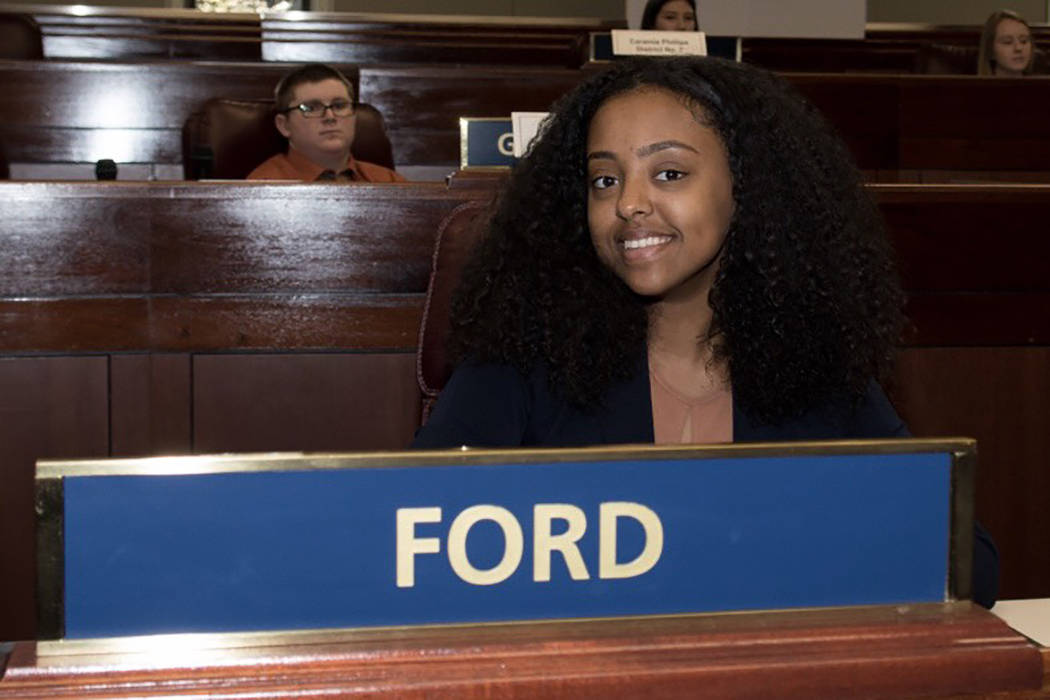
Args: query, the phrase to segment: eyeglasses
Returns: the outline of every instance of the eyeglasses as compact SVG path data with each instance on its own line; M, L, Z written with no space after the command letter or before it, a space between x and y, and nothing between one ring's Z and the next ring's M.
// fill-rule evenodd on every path
M313 100L298 104L281 110L282 114L293 111L299 111L305 119L322 118L327 110L331 109L333 116L338 117L346 117L354 114L354 106L352 102L345 100L339 99L327 104L319 100Z

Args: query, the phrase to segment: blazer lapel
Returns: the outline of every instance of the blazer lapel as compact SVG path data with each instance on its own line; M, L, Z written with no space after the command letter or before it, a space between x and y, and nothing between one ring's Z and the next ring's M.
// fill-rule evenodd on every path
M647 353L642 353L631 378L611 388L606 396L606 404L598 417L602 439L605 444L652 444L654 440L651 399Z

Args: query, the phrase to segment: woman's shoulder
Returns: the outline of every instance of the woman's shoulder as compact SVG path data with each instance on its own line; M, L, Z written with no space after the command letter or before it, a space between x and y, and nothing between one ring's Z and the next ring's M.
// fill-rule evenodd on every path
M444 387L429 419L418 431L412 444L414 448L456 447L464 445L492 447L520 445L527 425L536 382L533 371L527 375L509 364L465 362L457 367Z
M910 433L880 385L872 380L859 398L842 398L825 401L797 417L778 424L763 424L750 419L745 410L737 411L734 416L735 427L734 440L742 442L754 441L855 439L909 437Z

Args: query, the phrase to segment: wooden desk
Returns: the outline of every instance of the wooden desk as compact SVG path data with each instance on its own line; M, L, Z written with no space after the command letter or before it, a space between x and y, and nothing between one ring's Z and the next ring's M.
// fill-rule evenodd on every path
M254 63L153 62L133 63L0 61L0 81L21 98L0 104L0 143L9 163L92 163L106 157L122 163L182 164L181 129L189 115L211 97L221 95L236 98L272 98L274 85L289 70L284 66ZM339 66L355 86L360 82L356 66Z
M788 74L784 76L825 115L849 146L862 170L868 171L874 181L932 182L977 181L1002 178L1017 181L1048 181L1046 163L1050 162L1050 132L1046 122L1030 111L1030 105L1050 98L1048 78L1004 79L991 80L974 76L900 76L821 74Z
M874 181L927 181L1001 179L1050 180L1050 123L1040 116L1050 112L1048 79L994 80L965 77L790 74L786 77L824 113L850 146L860 166ZM124 163L153 163L177 168L181 161L181 127L190 113L211 96L267 98L285 68L266 64L25 62L0 60L0 81L19 92L21 99L0 105L0 139L10 163L91 163L105 157ZM506 116L513 110L547 111L553 101L583 80L592 68L372 65L359 69L360 97L383 113L397 165L455 169L459 160L459 116Z
M590 32L624 27L624 21L593 18L544 18L403 14L294 12L261 19L253 14L213 14L188 10L120 7L7 4L4 10L29 13L41 25L45 56L49 59L99 59L112 60L161 59L256 61L418 63L423 62L579 67L586 59ZM743 61L778 71L892 73L913 73L921 44L932 43L976 47L981 26L947 26L899 23L868 23L864 38L831 40L743 38ZM1037 47L1050 49L1050 28L1035 26L1032 31Z
M0 687L0 697L149 697L173 693L198 693L216 697L315 694L380 697L474 698L507 697L641 698L748 697L939 697L976 694L1031 698L1045 696L1044 657L1040 650L987 612L964 605L909 606L582 622L316 633L270 638L264 636L130 639L48 645L25 642L16 645Z
M489 16L417 15L365 13L290 13L266 18L262 21L263 59L269 61L299 62L334 61L365 64L376 63L457 64L536 66L578 68L588 60L590 32L601 32L625 26L624 21L564 17L552 18Z
M742 58L746 62L783 72L904 74L916 72L919 51L924 43L977 48L982 27L978 25L962 26L949 25L945 26L911 23L884 23L868 22L863 39L791 39L745 38L742 43ZM1032 32L1035 46L1045 51L1050 49L1050 26L1032 26Z
M578 68L587 60L590 33L624 26L624 21L589 18L553 18L408 14L291 12L262 18L253 14L221 14L184 10L145 8L44 6L13 4L4 9L30 14L41 27L45 59L100 59L121 61L151 59L350 63L434 63L549 66Z
M0 639L33 637L32 473L34 460L43 456L92 456L264 450L361 450L405 447L418 424L420 405L414 354L435 234L442 219L461 202L491 196L489 191L447 190L442 185L237 185L116 183L75 185L0 183L0 239L5 253L0 264L0 356L0 442L9 445L0 461L0 532L14 533L1 549Z
M0 183L0 361L0 442L7 447L0 461L0 532L30 533L32 525L32 464L39 457L122 456L229 451L390 449L406 446L420 417L414 354L435 233L442 218L460 203L492 197L484 178L448 191L437 185L376 186L142 183L82 184ZM1050 372L1050 238L1042 234L1050 213L1050 186L873 186L898 251L914 325L901 356L894 391L897 406L916 436L970 435L980 442L976 513L1001 545L1003 597L1044 597L1050 594L1050 464ZM6 572L0 599L0 639L33 637L33 549L31 537L11 535L0 550L0 569Z
M189 115L211 97L271 98L274 86L289 67L272 64L167 62L155 63L113 63L0 61L0 80L23 98L0 105L0 143L10 163L92 163L106 157L121 163L146 163L177 167L182 161L181 129ZM459 164L459 116L502 116L514 110L546 110L552 101L581 81L582 71L557 68L402 66L373 66L360 75L359 96L383 112L397 165L443 166L450 171ZM355 67L343 67L356 85L359 73Z

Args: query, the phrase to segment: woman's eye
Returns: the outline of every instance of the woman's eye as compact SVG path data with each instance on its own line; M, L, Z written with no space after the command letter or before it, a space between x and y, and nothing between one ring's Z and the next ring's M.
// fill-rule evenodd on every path
M685 177L687 173L673 169L664 169L656 174L656 179L663 181L676 181Z
M616 184L616 179L614 177L606 175L600 175L592 178L591 183L592 187L596 189L605 189L611 187Z

